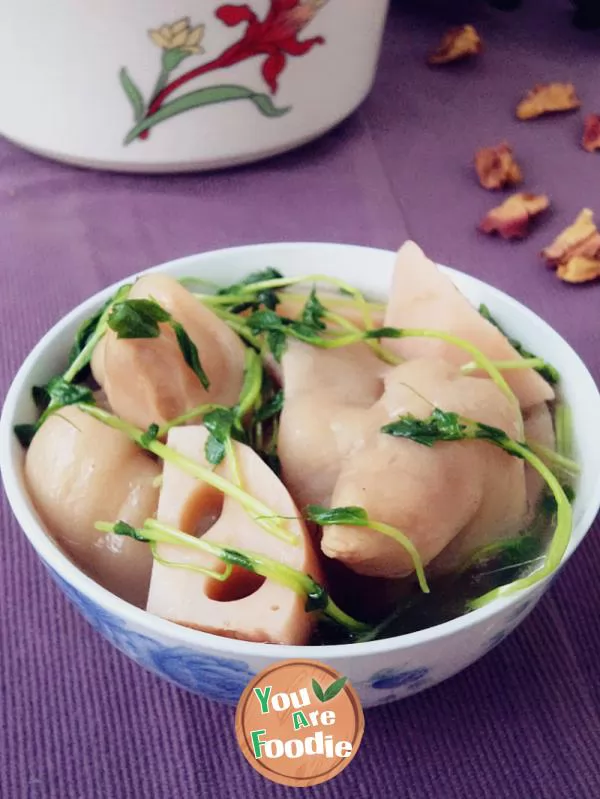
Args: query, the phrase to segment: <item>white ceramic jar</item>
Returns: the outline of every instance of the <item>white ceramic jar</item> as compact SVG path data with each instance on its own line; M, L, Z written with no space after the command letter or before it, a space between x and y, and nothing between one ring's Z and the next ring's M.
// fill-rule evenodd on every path
M0 91L0 133L25 147L44 155L84 166L142 172L181 171L212 168L250 161L293 148L322 134L352 112L368 94L375 73L389 0L251 0L245 5L217 0L72 0L23 0L0 9L0 72L4 77Z

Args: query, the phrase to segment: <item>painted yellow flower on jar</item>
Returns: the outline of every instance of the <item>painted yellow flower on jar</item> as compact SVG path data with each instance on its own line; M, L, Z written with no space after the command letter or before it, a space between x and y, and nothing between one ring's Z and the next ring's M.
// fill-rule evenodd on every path
M205 33L205 25L202 24L195 27L191 27L189 17L185 17L169 25L165 24L158 29L152 30L148 32L151 39L156 45L166 51L177 49L188 54L199 54L205 51L200 45Z

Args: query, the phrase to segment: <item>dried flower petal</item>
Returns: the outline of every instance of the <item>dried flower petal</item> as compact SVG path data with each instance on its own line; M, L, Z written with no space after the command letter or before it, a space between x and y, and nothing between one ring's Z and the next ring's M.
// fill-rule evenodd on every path
M600 247L600 235L594 222L594 215L592 211L586 208L581 211L573 224L564 229L548 247L543 250L541 254L552 267L569 260L573 255L581 255L595 257L596 249Z
M557 276L565 282L577 284L592 281L600 277L600 258L588 258L583 256L575 255L569 259L566 263L560 265L557 270Z
M519 184L522 180L522 171L513 156L512 148L505 142L497 146L484 148L477 151L475 157L475 167L480 183L483 188L492 190Z
M581 102L577 96L575 88L571 83L552 83L545 85L538 84L521 100L516 109L516 117L521 120L529 120L548 113L564 112L576 109L581 106Z
M584 131L582 141L582 145L585 150L589 152L600 150L600 114L591 114L586 117L584 124Z
M481 53L483 48L482 41L478 33L472 25L465 25L450 29L443 36L438 49L429 56L428 61L429 65L438 65L448 63Z
M591 281L600 277L600 234L594 222L593 213L590 209L583 209L577 217L574 223L561 232L551 245L542 251L542 255L547 261L550 266L557 268L557 277L567 283L582 283Z
M528 193L517 193L507 199L504 203L488 212L478 227L483 233L497 233L504 239L523 238L528 234L530 220L549 208L550 203L547 195L536 195Z

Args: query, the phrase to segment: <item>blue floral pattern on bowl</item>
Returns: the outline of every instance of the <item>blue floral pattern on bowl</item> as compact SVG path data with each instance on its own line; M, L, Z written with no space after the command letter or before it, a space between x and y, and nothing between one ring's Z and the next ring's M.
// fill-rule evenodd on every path
M489 652L507 638L513 628L504 629L493 635L489 640L484 647L484 653Z
M509 618L509 622L517 624L520 623L534 606L537 603L537 599L531 599L523 602L515 609Z
M510 633L518 626L534 607L537 602L537 598L526 600L517 607L508 618L508 622L506 627L493 635L484 646L483 650L484 654L489 652L507 638Z
M422 667L408 670L384 669L374 674L369 681L372 688L378 690L390 690L400 688L410 688L411 692L422 689L429 676L429 669Z
M236 704L254 673L244 661L206 655L185 646L170 646L150 637L129 629L123 621L94 602L67 583L54 572L50 571L52 577L71 602L75 605L91 625L111 643L142 666L174 683L178 686L205 697L230 704Z
M118 649L146 669L170 681L179 687L213 700L235 705L255 673L245 661L210 655L193 648L162 641L131 629L125 621L79 591L49 568L52 578L67 597L93 627ZM353 683L366 707L387 703L418 692L435 683L429 667L382 668L366 680Z

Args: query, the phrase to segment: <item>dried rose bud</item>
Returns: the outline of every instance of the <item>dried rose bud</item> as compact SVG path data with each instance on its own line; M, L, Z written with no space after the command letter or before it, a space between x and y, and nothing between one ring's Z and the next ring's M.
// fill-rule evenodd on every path
M439 65L448 63L476 55L482 52L483 46L480 36L472 25L465 25L450 29L443 36L438 49L429 56L428 61L429 65Z
M600 252L600 235L594 222L594 215L592 211L586 208L581 211L573 224L562 231L549 246L544 249L541 254L546 260L550 266L555 266L568 260L575 255L581 255L585 257L595 257L596 252Z
M536 195L528 193L517 193L507 199L504 203L488 212L478 227L483 233L497 233L502 237L506 239L523 238L528 234L530 221L549 207L550 203L548 197L544 195Z
M600 258L591 258L575 255L565 263L558 266L557 275L562 281L575 284L589 282L594 280L600 277Z
M483 148L477 151L475 157L475 166L481 187L492 190L517 185L522 181L522 171L513 156L512 148L505 142L494 147Z
M552 83L545 85L536 85L519 103L516 110L516 117L521 120L529 120L548 113L564 112L576 109L581 106L581 102L577 96L575 88L571 83Z
M600 150L600 114L591 114L586 117L584 124L584 129L582 141L582 145L585 150L589 152Z

